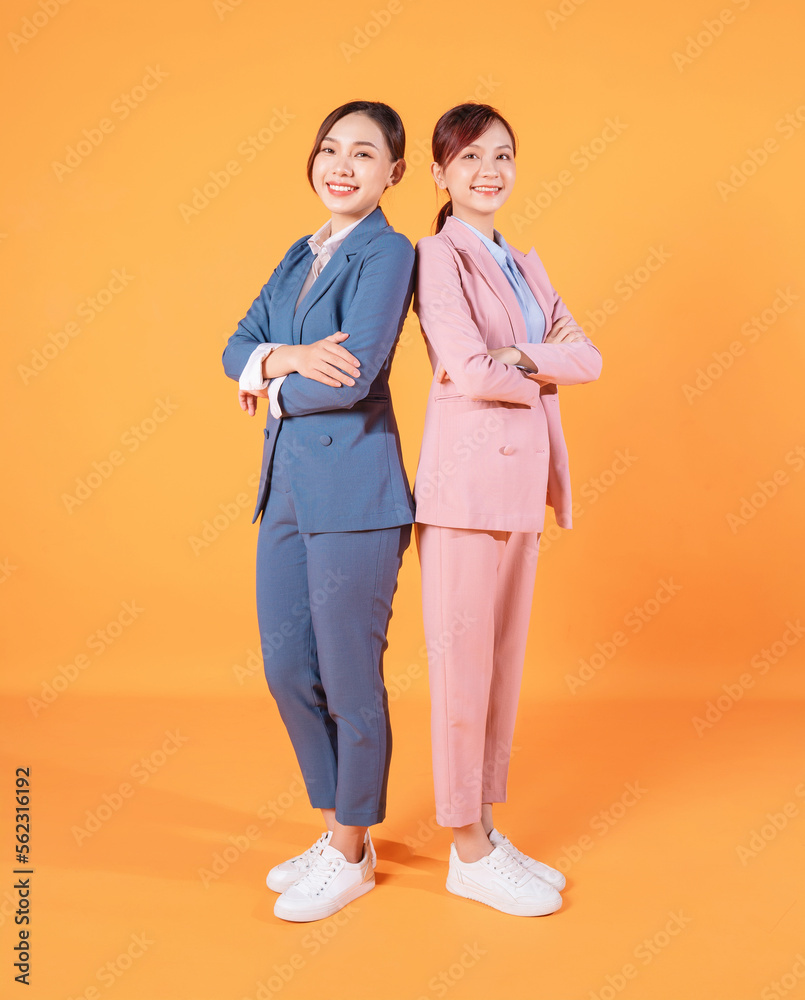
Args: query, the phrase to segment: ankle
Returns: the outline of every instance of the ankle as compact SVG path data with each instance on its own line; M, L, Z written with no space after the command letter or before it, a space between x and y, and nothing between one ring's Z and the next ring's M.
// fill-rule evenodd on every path
M463 844L460 846L456 841L456 851L460 861L463 863L475 863L491 853L493 849L488 841L485 846L482 844Z
M365 848L366 830L361 828L353 827L346 827L336 824L336 828L333 833L330 840L330 846L339 851L345 858L348 863L355 864L363 860Z
M494 827L494 823L492 813L492 803L482 803L481 821L485 834L488 837Z
M477 822L463 827L453 829L455 848L460 861L464 863L474 863L492 852L493 848L481 822Z

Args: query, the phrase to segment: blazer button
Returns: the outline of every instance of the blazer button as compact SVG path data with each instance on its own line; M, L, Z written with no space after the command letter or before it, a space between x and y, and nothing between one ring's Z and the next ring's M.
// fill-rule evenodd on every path
M320 443L325 446L331 445L332 440L331 436L327 435L321 435L319 438Z
M268 428L264 428L264 436L266 439L270 436L270 432Z
M504 455L509 455L514 452L514 448L510 445L505 445L499 449L500 453Z

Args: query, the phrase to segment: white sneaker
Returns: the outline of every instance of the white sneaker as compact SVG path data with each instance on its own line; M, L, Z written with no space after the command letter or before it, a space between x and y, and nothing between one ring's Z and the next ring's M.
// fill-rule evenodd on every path
M314 859L330 841L332 832L327 830L311 847L301 854L279 864L271 869L266 878L266 885L273 891L281 893L309 870ZM371 837L369 829L367 829L364 844L370 851L372 868L376 867L376 853Z
M565 888L566 882L565 876L559 871L525 854L517 849L508 838L493 828L489 835L490 842L494 847L501 846L526 868L538 877L560 891Z
M454 894L478 901L512 915L533 916L545 915L560 909L563 900L557 890L543 881L528 870L502 846L495 847L491 853L475 862L461 862L453 842L450 849L449 871L445 887Z
M301 922L315 920L330 916L352 901L375 887L375 879L370 854L365 845L362 859L356 863L349 863L341 852L327 844L314 858L309 870L278 897L274 906L274 914L286 920Z

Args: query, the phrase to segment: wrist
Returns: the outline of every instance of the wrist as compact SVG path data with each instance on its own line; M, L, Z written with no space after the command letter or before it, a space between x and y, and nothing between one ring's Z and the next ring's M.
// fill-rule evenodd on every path
M511 363L529 372L535 373L539 371L538 366L528 356L518 349L514 348L515 352L518 356L516 361Z
M289 374L296 370L295 363L295 345L279 345L263 359L261 370L264 379L270 379ZM283 346L285 350L281 350Z

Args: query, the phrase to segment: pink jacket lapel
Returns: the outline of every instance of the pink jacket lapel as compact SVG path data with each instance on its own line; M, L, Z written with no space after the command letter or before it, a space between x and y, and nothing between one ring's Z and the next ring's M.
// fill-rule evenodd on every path
M515 342L524 343L528 338L521 309L508 279L499 265L482 241L457 219L448 216L441 232L448 236L456 249L471 256L488 285L504 306L511 322ZM552 309L549 305L545 292L540 286L537 277L542 270L536 251L533 246L528 255L509 245L516 264L525 278L545 316L546 332L550 329Z
M508 280L495 259L481 240L457 219L448 216L441 232L449 238L457 250L470 256L492 292L500 299L509 317L513 330L514 342L523 341L527 339L524 319L515 295Z
M552 323L553 310L544 289L537 279L544 271L535 249L533 246L527 254L509 245L515 262L524 276L545 316L545 335L549 331Z

